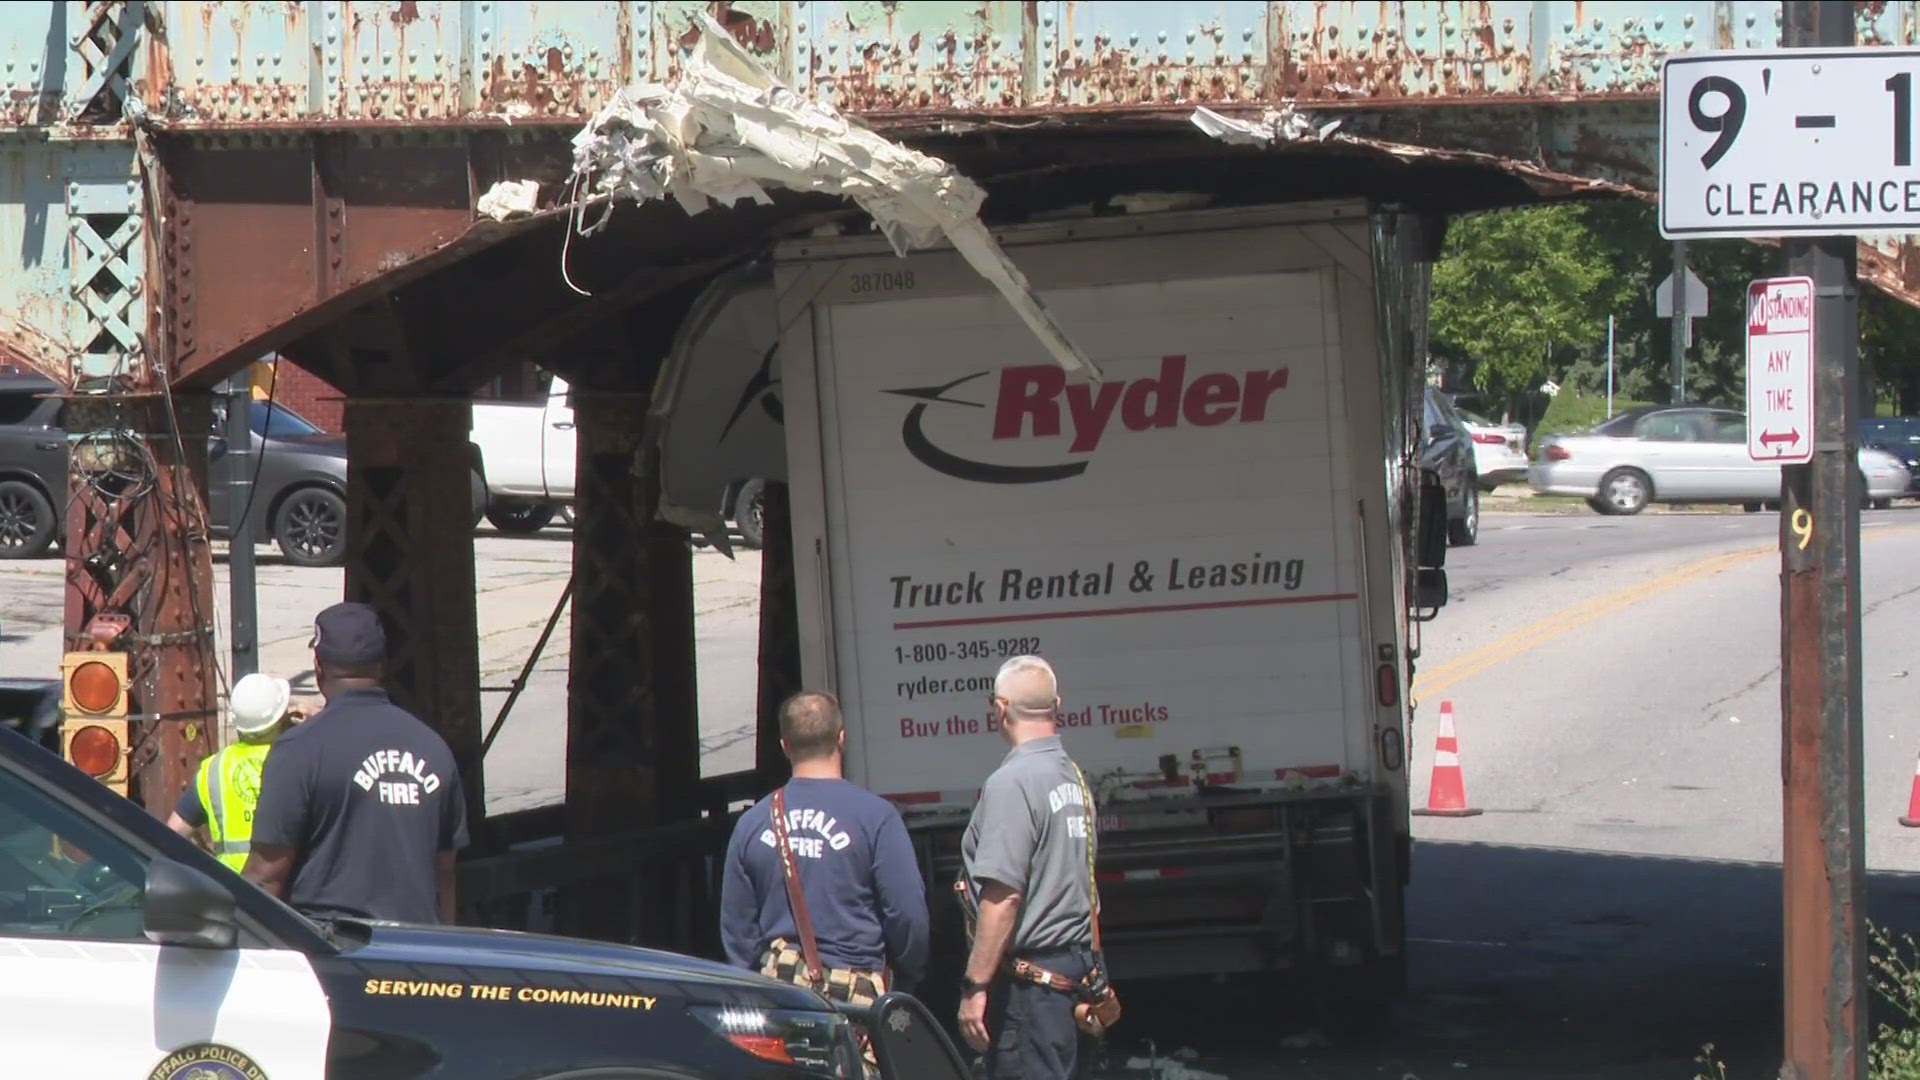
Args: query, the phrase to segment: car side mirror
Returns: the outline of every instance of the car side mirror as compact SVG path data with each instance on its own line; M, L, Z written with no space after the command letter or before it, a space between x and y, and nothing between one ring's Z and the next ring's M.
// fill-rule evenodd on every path
M230 891L207 875L188 866L162 858L156 858L149 864L144 899L144 932L146 937L157 944L216 949L233 948L237 940L237 905Z
M945 1032L933 1019L924 1004L904 993L888 993L855 1015L846 1005L841 1007L867 1028L882 1076L911 1077L917 1080L969 1080L970 1074L965 1062Z

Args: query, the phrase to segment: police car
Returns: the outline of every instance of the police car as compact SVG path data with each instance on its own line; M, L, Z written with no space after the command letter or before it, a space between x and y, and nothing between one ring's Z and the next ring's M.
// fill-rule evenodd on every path
M672 954L586 941L485 930L307 919L245 881L126 801L24 737L0 729L0 1008L9 1076L145 1077L151 1080L293 1080L457 1077L463 1080L661 1080L665 1078L855 1078L862 1070L849 1019L812 992L728 967ZM966 1072L951 1043L914 999L893 994L857 1018L869 1025L884 1075L919 1080L959 1080Z

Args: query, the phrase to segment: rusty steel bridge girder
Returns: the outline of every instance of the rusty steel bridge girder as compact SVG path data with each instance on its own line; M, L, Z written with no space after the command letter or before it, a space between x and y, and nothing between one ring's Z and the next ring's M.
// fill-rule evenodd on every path
M1448 162L1521 176L1526 183L1489 194L1494 203L1604 191L1651 192L1658 63L1676 52L1779 45L1779 5L1769 0L1630 0L1602 5L1558 0L1425 0L1387 5L1356 0L1219 0L1205 4L1143 4L1112 0L857 3L846 0L622 0L612 3L314 0L292 3L112 1L0 7L8 84L0 95L0 153L28 166L0 173L19 200L0 199L0 239L19 228L29 273L0 287L0 356L66 376L89 348L98 370L152 319L156 350L174 379L206 386L265 350L293 342L412 279L541 223L476 221L474 203L497 179L536 179L549 209L565 201L566 137L626 86L674 79L690 53L697 15L712 13L777 74L802 93L936 152L958 140L990 141L1012 130L1152 129L1203 142L1184 119L1196 104L1243 116L1293 108L1342 122L1349 149L1374 149L1385 163ZM93 234L46 227L77 219L118 226L81 206L103 185L133 183L153 195L127 236L104 233L93 257L112 252L147 286L134 306L62 303L87 291L44 271ZM1867 278L1904 299L1920 300L1920 254L1900 239L1876 239L1861 248ZM1855 4L1856 37L1864 44L1913 44L1920 29L1920 3ZM69 174L82 183L80 200L47 198ZM70 41L73 62L53 63L40 43ZM435 373L441 389L460 389L459 373Z
M1389 5L1353 0L1219 0L1205 4L1142 4L1113 0L858 3L845 0L631 0L589 5L537 0L310 0L292 3L98 0L0 7L0 155L24 166L1 173L0 241L17 232L27 273L0 283L0 359L70 378L77 360L97 371L134 350L128 339L156 315L154 348L173 378L206 386L262 350L295 340L379 293L539 222L475 223L474 202L496 179L537 179L546 207L564 202L565 137L627 85L673 80L691 50L696 16L711 12L779 76L803 93L918 143L994 138L1013 127L1062 131L1130 123L1179 132L1196 104L1239 115L1295 108L1343 121L1342 133L1394 160L1448 160L1527 177L1530 187L1496 192L1504 201L1603 190L1651 192L1658 63L1668 55L1715 48L1772 48L1780 43L1779 5L1769 0L1630 0L1602 5L1559 0L1425 0ZM1920 299L1920 255L1902 241L1876 238L1861 249L1868 279L1909 301ZM144 287L135 303L86 301L89 282L60 275L69 250L119 261ZM1920 3L1856 3L1856 38L1863 44L1913 44L1920 29ZM127 184L150 194L131 227L82 205ZM69 42L71 57L46 53L46 41Z

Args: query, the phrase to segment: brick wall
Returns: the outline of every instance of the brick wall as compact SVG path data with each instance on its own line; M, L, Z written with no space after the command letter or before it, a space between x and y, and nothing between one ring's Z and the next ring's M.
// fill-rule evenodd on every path
M342 430L343 410L342 393L334 386L289 360L282 358L257 365L254 384L262 391L272 388L273 399L328 432L338 433Z

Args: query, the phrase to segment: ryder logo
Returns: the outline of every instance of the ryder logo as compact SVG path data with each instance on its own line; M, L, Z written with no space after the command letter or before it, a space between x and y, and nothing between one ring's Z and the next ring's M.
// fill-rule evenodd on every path
M1253 423L1265 421L1273 396L1288 387L1288 369L1250 370L1237 375L1214 372L1188 380L1186 356L1163 356L1158 375L1125 382L1070 383L1064 370L1049 364L1001 369L992 410L991 438L996 441L1069 436L1067 454L1092 454L1115 425L1133 433L1179 426L1212 427L1232 422ZM983 402L949 396L951 392L992 373L983 370L938 386L886 391L918 402L908 411L902 426L903 445L919 462L945 475L973 482L1006 484L1048 482L1084 474L1089 462L1086 458L1030 465L1004 464L969 459L937 445L925 432L925 416L932 405L987 409Z

